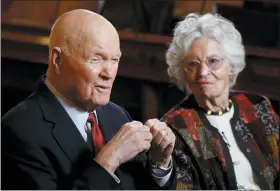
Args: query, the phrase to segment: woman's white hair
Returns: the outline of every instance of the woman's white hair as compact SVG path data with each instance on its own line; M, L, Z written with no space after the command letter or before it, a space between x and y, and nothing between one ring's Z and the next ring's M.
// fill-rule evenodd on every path
M191 13L185 17L185 19L177 24L174 30L174 35L173 40L168 49L166 55L166 59L168 66L168 75L171 77L172 81L176 83L179 88L183 90L187 87L186 74L185 70L182 67L181 61L185 56L188 52L194 40L203 37L209 37L214 39L222 45L224 50L225 55L227 59L232 66L232 70L229 75L230 83L229 81L230 88L235 84L238 74L244 69L245 65L245 53L241 35L230 21L217 14L213 14L209 13L204 15L200 15L195 13Z

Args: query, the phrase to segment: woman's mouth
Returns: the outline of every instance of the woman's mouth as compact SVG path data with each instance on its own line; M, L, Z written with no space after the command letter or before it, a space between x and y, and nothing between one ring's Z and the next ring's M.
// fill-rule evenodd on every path
M212 85L213 83L212 82L204 81L199 81L201 82L197 82L197 84L202 85Z

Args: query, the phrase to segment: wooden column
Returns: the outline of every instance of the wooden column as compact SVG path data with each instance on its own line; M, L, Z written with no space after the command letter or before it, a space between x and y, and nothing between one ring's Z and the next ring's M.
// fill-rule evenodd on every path
M155 88L150 85L146 84L145 83L142 87L142 122L144 123L149 119L153 118L157 118L158 116L158 98Z
M278 42L277 47L280 48L280 19L278 19ZM280 18L280 11L278 11L278 18ZM280 9L280 4L276 5L278 6L278 9Z

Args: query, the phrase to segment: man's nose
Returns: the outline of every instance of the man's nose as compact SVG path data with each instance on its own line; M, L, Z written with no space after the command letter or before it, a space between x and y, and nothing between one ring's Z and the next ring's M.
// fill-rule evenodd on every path
M100 74L103 78L111 79L113 76L113 66L110 60L105 62L104 61Z

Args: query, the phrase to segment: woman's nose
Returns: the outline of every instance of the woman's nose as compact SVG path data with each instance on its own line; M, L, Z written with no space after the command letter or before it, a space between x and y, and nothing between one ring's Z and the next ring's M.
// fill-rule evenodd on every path
M203 77L208 75L210 71L209 70L209 69L207 65L203 63L203 64L200 65L198 72L199 75Z

